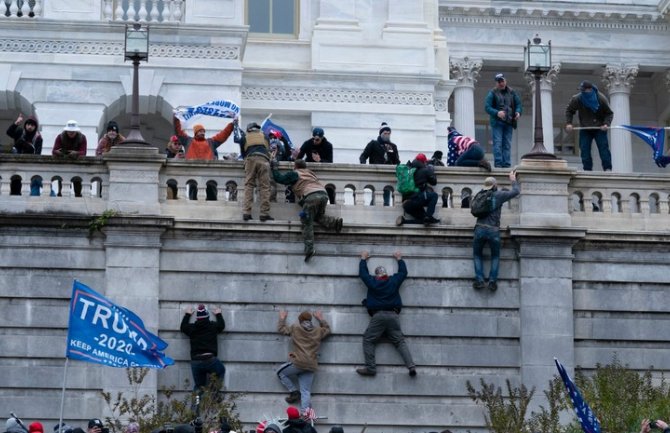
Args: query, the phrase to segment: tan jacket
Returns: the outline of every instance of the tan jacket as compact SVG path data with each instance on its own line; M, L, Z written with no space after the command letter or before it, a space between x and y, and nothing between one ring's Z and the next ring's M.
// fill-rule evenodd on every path
M289 353L289 361L298 368L310 371L316 371L318 364L317 358L321 340L331 333L328 323L324 320L320 322L320 326L316 326L310 331L306 330L298 323L287 325L285 319L280 319L278 323L278 332L282 334L291 336L293 351Z
M319 191L326 192L325 188L319 181L317 177L311 170L307 169L298 169L294 170L298 173L299 178L297 182L293 184L292 188L299 200L303 198L311 193Z

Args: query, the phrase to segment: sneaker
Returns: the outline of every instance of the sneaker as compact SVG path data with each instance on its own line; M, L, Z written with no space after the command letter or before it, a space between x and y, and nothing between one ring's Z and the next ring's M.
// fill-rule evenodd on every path
M336 233L340 233L342 229L343 225L343 219L341 218L337 218L335 225L335 229Z
M243 214L243 219L244 221L248 221L253 219L251 214Z
M399 215L401 216L397 217L395 222L396 226L401 226L405 223L405 219L403 215Z
M295 403L301 400L301 396L299 391L292 391L285 399L286 402L290 404Z
M316 255L316 253L315 249L313 249L311 250L305 254L305 258L304 260L306 263L310 261L312 257Z
M477 280L473 282L473 289L478 290L480 290L486 288L486 283L483 281Z
M485 159L483 159L479 161L478 166L485 169L487 171L491 172L492 170L491 164Z
M275 219L269 215L261 215L259 219L260 219L261 222L269 221L273 221Z
M414 367L410 367L409 370L409 376L412 377L416 377L417 373L416 368Z
M356 368L356 373L362 376L375 376L376 374L376 372L371 370L366 367Z
M495 292L497 289L498 288L497 283L496 281L490 281L488 284L488 288L491 292Z

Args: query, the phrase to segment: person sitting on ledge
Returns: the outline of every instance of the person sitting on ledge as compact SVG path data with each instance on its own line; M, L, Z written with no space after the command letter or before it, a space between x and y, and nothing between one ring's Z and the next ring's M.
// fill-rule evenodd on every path
M56 137L52 153L53 156L75 159L86 156L87 148L87 140L85 135L81 133L81 131L76 120L69 120L63 130L63 132Z

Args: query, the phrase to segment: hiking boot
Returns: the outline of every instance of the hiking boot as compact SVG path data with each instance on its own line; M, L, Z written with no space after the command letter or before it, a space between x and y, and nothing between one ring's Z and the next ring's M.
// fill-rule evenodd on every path
M396 226L401 226L405 223L405 219L403 215L398 216L395 221Z
M312 257L316 255L316 253L315 249L312 249L305 254L305 258L304 260L306 263L310 261Z
M292 404L300 401L301 400L301 396L299 391L291 391L289 395L289 396L286 397L285 400L287 403Z
M491 164L485 159L483 159L479 161L478 166L486 170L487 171L491 172L492 170Z
M473 289L478 290L480 290L486 288L486 283L483 281L477 280L473 282Z
M335 229L336 233L340 233L342 229L343 225L343 219L341 218L337 218L336 221L335 225Z
M248 221L253 219L251 214L243 214L243 219L244 221Z
M261 222L269 221L273 221L275 219L269 215L261 215L259 219L260 219Z
M376 374L376 372L371 370L366 367L361 367L356 369L356 373L362 376L375 376Z
M437 219L432 216L429 216L424 218L424 225L429 225L436 224L440 223L440 219Z
M409 376L413 378L414 377L416 377L417 373L416 368L414 367L410 367L409 370Z
M496 281L490 281L488 284L488 288L491 292L495 292L497 289L498 288L497 283Z

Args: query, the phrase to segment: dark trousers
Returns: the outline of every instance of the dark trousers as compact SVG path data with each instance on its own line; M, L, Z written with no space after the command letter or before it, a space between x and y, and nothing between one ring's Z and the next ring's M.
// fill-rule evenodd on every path
M601 160L603 170L611 170L612 166L611 155L608 143L607 132L599 129L597 130L580 130L579 141L580 150L584 171L591 171L593 167L593 163L591 153L592 141L595 141Z
M205 360L191 360L191 367L194 383L194 390L198 390L200 388L206 387L208 383L208 376L213 373L216 374L219 383L222 383L225 375L225 368L222 362L215 357Z
M410 199L403 201L403 210L417 220L421 220L433 216L438 198L438 194L432 191L427 190L414 194Z

